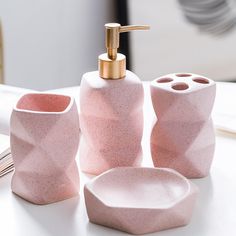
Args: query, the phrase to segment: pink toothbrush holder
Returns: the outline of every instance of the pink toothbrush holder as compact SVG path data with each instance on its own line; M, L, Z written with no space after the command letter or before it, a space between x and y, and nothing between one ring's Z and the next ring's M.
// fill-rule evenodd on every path
M15 171L12 180L12 191L21 197L35 204L47 204L59 201L78 195L79 189L79 174L75 159L79 142L79 118L77 108L74 99L69 96L39 93L33 94L33 93L22 96L13 110L11 117L10 128L11 150L15 167Z
M157 118L153 126L151 137L151 151L153 162L155 167L165 167L172 168L189 178L199 178L207 176L209 172L214 154L215 144L215 137L213 123L211 117L211 113L215 99L216 87L215 82L205 77L199 75L188 73L179 73L163 76L152 81L150 86L152 102Z

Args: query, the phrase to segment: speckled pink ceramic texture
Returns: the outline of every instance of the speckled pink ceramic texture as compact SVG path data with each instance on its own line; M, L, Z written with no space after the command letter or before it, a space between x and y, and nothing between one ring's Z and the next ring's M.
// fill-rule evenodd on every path
M80 147L80 163L82 171L92 174L99 174L113 167L126 166L140 166L142 157L141 141L143 132L143 87L141 82L136 75L129 71L124 79L114 80L106 80L99 77L98 71L83 74L80 90L80 125L82 133L82 137Z
M152 103L158 120L154 124L151 136L151 150L154 166L159 167L165 167L172 168L189 178L198 178L207 176L209 172L214 154L215 144L215 137L211 114L215 98L216 86L214 81L199 75L188 73L180 73L166 75L152 81L151 86L151 91Z
M188 224L191 218L197 195L197 187L184 177L172 169L150 168L121 167L110 170L97 177L87 184L84 189L85 201L89 220L94 223L113 228L133 234L143 234L150 233L170 228L181 226Z
M77 108L74 99L68 96L48 94L26 94L20 98L12 113L10 125L10 129L11 151L15 167L15 171L12 180L12 191L21 197L35 204L46 204L66 199L77 195L79 191L79 175L77 166L75 160L79 142L79 120Z

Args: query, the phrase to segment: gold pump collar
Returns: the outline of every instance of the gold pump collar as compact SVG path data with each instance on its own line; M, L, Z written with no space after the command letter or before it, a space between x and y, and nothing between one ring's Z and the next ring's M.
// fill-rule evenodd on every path
M120 24L116 23L107 23L109 24L105 24L106 34L106 43L107 53L103 54L99 56L99 74L101 78L106 79L120 79L125 77L126 73L126 59L125 55L117 53L117 49L119 48L120 33L127 32L134 30L146 30L150 29L150 27L146 25L135 25L121 26Z

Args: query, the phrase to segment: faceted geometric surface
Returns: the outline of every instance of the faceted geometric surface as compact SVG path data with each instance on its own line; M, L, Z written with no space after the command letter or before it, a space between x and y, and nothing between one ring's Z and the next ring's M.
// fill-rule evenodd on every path
M75 159L79 142L79 120L77 108L73 98L68 96L45 94L25 94L18 102L12 113L10 126L11 148L12 155L15 167L15 171L12 180L12 191L23 198L36 204L46 204L66 199L78 194L79 188L79 175Z
M172 169L156 168L146 168L124 167L112 169L102 174L85 185L84 192L87 211L90 222L113 228L133 234L143 234L150 233L166 229L185 225L189 223L195 203L197 192L197 187L184 177Z
M141 142L143 131L143 87L139 78L128 70L125 78L116 80L106 80L99 77L98 71L84 74L81 82L80 97L80 125L82 133L80 148L80 164L82 171L97 175L111 168L122 166L140 166L142 158L142 151Z
M214 103L216 87L214 81L198 75L197 74L170 74L159 78L151 82L151 92L152 102L158 121L154 124L151 135L151 150L154 166L159 167L164 167L173 168L185 176L191 178L195 178L204 177L208 175L214 154L215 140L214 129L211 117L211 111Z

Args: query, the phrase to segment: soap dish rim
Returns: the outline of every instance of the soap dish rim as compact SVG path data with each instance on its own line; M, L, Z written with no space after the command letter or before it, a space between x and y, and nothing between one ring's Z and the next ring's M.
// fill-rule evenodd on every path
M167 210L171 209L176 205L183 201L190 195L193 190L197 192L198 194L198 187L194 184L188 179L181 174L175 170L170 168L147 167L146 167L117 167L108 170L97 176L84 185L84 191L85 189L88 191L99 201L105 206L109 208L123 209L138 210ZM161 207L160 205L156 207L145 207L125 206L120 206L110 205L105 202L101 198L92 188L92 186L96 180L105 175L109 174L113 172L122 169L137 169L137 170L141 169L154 170L168 172L175 175L183 181L184 181L187 187L187 189L185 193L179 197L174 201L166 206Z

